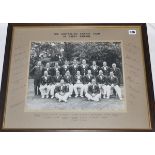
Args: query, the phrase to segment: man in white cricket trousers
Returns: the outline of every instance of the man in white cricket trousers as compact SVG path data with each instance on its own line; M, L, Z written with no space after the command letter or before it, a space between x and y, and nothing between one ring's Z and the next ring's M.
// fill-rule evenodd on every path
M61 76L59 71L56 71L56 75L53 77L52 78L51 86L50 90L51 98L54 98L54 94L55 88L58 84L59 86L60 81L62 78L62 76Z
M108 85L107 86L107 99L111 98L110 97L110 92L112 88L114 88L116 92L117 93L120 100L122 100L121 88L118 86L118 79L115 75L114 77L114 74L112 70L110 73L110 75L107 80Z
M83 97L84 86L83 83L83 77L80 73L80 71L77 71L77 73L74 77L74 87L75 97L78 97L78 88L80 88L80 96Z
M62 101L67 102L67 100L69 96L69 91L67 87L64 82L64 79L61 79L60 84L56 86L55 90L56 92L55 96L59 101L60 103Z
M88 99L89 100L97 101L98 102L100 100L101 96L100 89L98 85L96 84L96 80L94 79L92 79L91 85L88 86L88 91L85 95Z
M64 80L69 89L69 96L70 98L73 92L73 83L72 85L73 81L73 77L71 76L69 71L66 71L66 72L64 76Z
M84 83L84 91L86 94L88 90L88 86L92 83L91 82L94 77L91 72L91 70L88 70L88 73L83 77L84 81L83 79Z
M103 98L106 98L107 90L107 76L105 75L103 75L103 71L101 70L100 69L99 74L96 78L96 81L99 86L101 93L102 95L103 93Z
M42 98L46 97L47 99L49 97L50 87L51 80L51 76L49 74L48 76L48 71L44 71L44 74L41 78L41 84L39 90L40 88L41 96Z

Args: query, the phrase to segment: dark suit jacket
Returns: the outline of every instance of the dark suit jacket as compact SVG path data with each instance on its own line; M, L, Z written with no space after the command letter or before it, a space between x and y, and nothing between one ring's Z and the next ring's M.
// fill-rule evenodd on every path
M85 69L82 64L81 66L80 64L79 68L81 75L86 75L88 71L89 67L90 66L86 64Z
M91 67L90 65L90 68L92 75L96 77L98 74L99 70L99 66L96 66L95 70L92 65Z
M88 74L84 76L83 79L84 84L89 84L87 83L91 82L94 77L95 76L91 75L90 76L89 78Z
M53 81L51 82L55 83L59 83L62 78L62 76L60 74L58 77L56 76L53 77Z
M71 75L75 76L77 72L78 70L79 72L79 66L78 64L75 68L74 65L72 65L72 67L71 65L69 69L71 74Z
M111 70L112 72L113 70L114 75L118 77L119 78L121 74L120 69L116 67L115 71L112 67Z
M56 74L56 71L58 70L60 73L61 69L59 65L58 69L57 69L54 67L51 68L52 77L53 76L57 75Z
M88 88L88 93L90 94L94 94L92 93L97 94L101 93L100 92L99 86L96 84L93 88L93 85L90 85Z
M44 71L48 71L48 75L51 75L52 77L52 68L51 67L47 69L45 66L43 69L43 74L44 72Z
M44 69L43 71L43 67L35 66L30 72L34 73L33 74L33 78L36 79L40 79L42 77Z
M115 85L113 86L118 85L118 79L115 75L112 79L109 75L107 82L108 82L108 85L114 84Z
M41 84L43 85L47 84L48 86L51 82L51 76L49 74L47 77L43 76L41 78Z
M60 72L62 76L64 76L66 72L67 71L68 71L70 67L69 66L68 64L67 68L64 66L61 67Z
M107 77L104 75L100 76L99 74L96 78L96 82L99 84L105 84L106 86L107 82Z
M77 75L75 75L73 79L73 82L75 85L78 79ZM83 84L83 76L81 74L79 79L82 84Z
M64 81L67 83L72 84L73 82L73 77L71 75L69 76L64 75Z
M114 74L118 79L118 83L119 85L122 81L122 77L120 69L116 67L115 71L112 67L111 70L111 72L112 70Z
M110 67L106 66L106 70L102 65L101 70L102 70L104 75L107 76L109 76L110 71Z

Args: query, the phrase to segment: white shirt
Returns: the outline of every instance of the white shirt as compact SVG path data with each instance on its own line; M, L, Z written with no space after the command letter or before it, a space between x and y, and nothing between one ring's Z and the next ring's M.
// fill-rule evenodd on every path
M107 70L107 66L103 66L103 69L106 70Z
M77 65L72 66L75 68L77 68Z
M97 66L96 65L94 66L93 64L93 70L96 70Z

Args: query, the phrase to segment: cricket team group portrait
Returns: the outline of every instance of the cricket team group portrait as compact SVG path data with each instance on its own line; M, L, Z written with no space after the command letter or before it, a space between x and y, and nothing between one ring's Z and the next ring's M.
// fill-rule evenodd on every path
M92 110L96 109L105 110L121 110L125 109L124 98L124 87L123 74L122 57L122 53L121 42L43 42L31 42L30 52L29 75L28 79L27 100L26 104L27 109L36 110L61 110L65 109L70 110L76 109L85 110Z

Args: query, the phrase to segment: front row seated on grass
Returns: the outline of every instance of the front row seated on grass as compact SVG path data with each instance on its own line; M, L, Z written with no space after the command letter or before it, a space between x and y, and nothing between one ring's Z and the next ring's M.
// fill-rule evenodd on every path
M70 96L69 89L65 83L64 84L64 79L61 79L60 83L55 89L55 96L59 101L60 103L62 101L67 102L68 97Z
M105 77L103 74L102 70L99 71L99 74L95 79L92 75L90 70L88 70L88 74L85 76L85 80L84 81L82 75L80 75L80 71L77 71L77 73L74 77L74 78L71 76L69 71L67 71L65 75L62 77L59 72L59 71L56 72L56 76L55 77L51 77L46 70L45 72L44 70L44 74L41 79L41 84L39 89L40 89L42 99L43 98L49 98L49 93L51 96L51 98L54 98L54 96L60 100L58 101L64 101L66 102L69 96L70 98L73 93L74 90L75 94L75 97L78 97L78 93L79 93L78 89L80 89L80 95L82 98L84 93L88 100L98 101L101 99L101 95L103 95L103 98L107 98L108 100L110 97L111 91L113 88L121 101L122 99L121 89L118 85L118 79L111 70L110 75L111 76Z
M88 90L85 95L86 96L88 100L99 101L101 98L101 94L99 86L96 84L96 80L94 79L92 79L92 83L88 86Z

